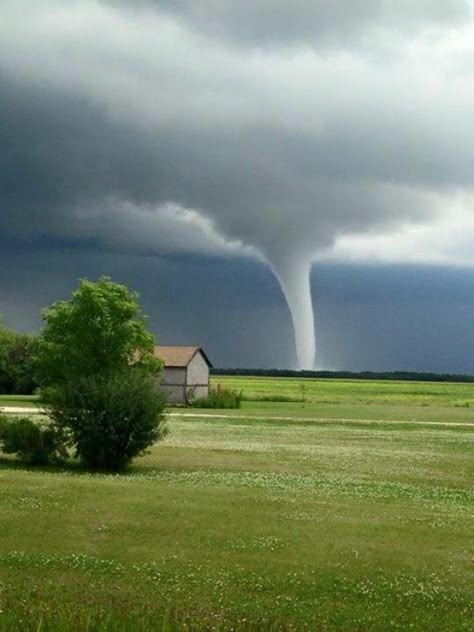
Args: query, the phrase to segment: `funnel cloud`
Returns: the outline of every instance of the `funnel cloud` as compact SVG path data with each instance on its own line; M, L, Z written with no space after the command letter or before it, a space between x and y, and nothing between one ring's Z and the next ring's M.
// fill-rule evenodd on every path
M45 1L3 0L0 27L0 129L0 246L4 252L42 247L153 257L204 257L234 261L257 258L266 262L277 278L291 313L298 368L318 366L317 347L309 273L320 262L410 262L418 264L474 264L474 129L472 125L474 29L472 0L346 1L313 1L262 2L140 0L133 3L109 0Z
M298 368L304 369L313 368L315 360L316 347L314 315L310 284L310 275L311 265L309 261L302 260L297 255L291 256L289 255L285 258L276 258L271 261L271 266L280 284L290 310L295 340L296 355Z

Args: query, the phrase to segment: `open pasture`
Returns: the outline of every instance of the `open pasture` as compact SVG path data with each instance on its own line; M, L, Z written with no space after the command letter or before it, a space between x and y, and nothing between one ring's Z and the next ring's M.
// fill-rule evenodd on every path
M444 382L429 382L386 380L331 379L279 377L241 376L212 376L212 383L241 391L246 401L299 402L322 404L356 404L360 405L389 404L401 405L474 407L474 383Z
M4 457L0 463L0 630L6 630L239 630L471 630L473 625L474 422L467 408L454 406L453 393L458 386L465 402L474 386L446 385L454 390L425 406L411 401L358 401L349 385L344 402L244 402L242 410L206 413L187 410L169 419L170 435L123 475L85 474L74 468L28 469ZM343 397L340 383L324 381L325 399ZM238 386L232 377L227 384Z

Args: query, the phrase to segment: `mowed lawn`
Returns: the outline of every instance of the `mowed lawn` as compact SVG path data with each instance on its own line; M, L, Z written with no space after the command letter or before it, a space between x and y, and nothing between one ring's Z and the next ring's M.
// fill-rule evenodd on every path
M444 394L439 403L429 385L429 405L404 399L357 398L357 385L351 383L344 401L339 382L324 382L327 401L334 383L334 402L245 402L241 411L185 411L169 418L170 435L123 475L85 474L75 469L30 470L4 458L0 462L0 630L289 630L473 630L474 418L467 407L455 405L473 398L474 385L447 385L452 388L467 386L460 399Z

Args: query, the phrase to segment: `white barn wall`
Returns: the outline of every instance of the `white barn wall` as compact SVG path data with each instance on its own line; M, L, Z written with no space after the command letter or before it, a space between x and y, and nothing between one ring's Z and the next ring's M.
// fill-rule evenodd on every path
M171 385L162 383L160 386L161 391L165 393L167 400L169 404L186 404L186 389L184 385Z
M187 370L187 381L188 385L198 385L200 386L207 385L209 380L209 368L204 358L200 352L197 352L194 356L188 365Z
M186 379L186 368L182 367L165 367L160 377L160 385L161 389L166 395L168 404L182 404L186 403L186 389L185 385Z
M186 381L186 367L165 367L161 376L161 384L166 385L179 385L183 386Z
M194 399L207 397L209 393L209 369L208 365L200 351L194 355L187 367L187 393Z

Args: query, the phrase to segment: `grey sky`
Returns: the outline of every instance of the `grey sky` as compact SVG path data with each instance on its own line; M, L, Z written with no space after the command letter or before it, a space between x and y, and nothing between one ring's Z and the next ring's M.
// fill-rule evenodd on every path
M232 258L233 264L257 254L278 269L280 260L296 256L305 261L377 261L473 265L474 128L471 123L474 100L474 27L471 1L375 1L308 2L142 1L134 3L82 0L76 2L0 0L0 245L5 253L24 248L72 248L71 258L89 250L134 256Z
M198 2L191 0L138 0L133 3L134 7L154 9L170 15L192 28L209 36L220 38L227 42L244 46L319 46L347 45L348 40L352 43L365 34L382 29L403 29L415 32L426 26L445 24L457 25L470 17L469 3L465 0L318 0L295 0L291 2L268 0L202 0ZM129 7L131 3L110 0L109 5Z

